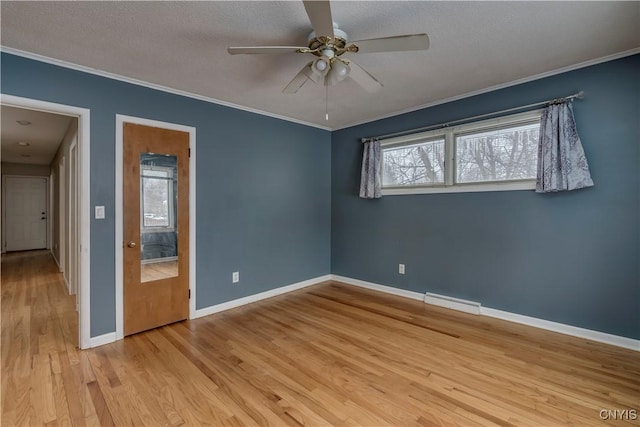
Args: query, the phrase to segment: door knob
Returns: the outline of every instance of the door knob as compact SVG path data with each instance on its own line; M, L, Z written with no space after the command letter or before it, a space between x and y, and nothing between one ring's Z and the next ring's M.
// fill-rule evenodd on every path
M128 247L130 248L134 248L136 247L136 243L133 241L129 241L127 244Z

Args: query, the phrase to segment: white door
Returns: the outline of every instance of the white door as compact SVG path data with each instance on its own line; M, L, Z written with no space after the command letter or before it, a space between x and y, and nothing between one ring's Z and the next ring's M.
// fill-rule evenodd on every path
M5 186L5 213L6 217L5 246L6 251L15 251L37 249L44 249L47 245L47 183L46 178L32 177L6 177Z

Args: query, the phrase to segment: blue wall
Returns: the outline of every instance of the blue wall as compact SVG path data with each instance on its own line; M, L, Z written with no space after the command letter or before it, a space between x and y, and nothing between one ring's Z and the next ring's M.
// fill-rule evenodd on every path
M638 55L442 105L330 133L313 128L79 72L3 53L1 59L1 93L91 108L91 205L106 205L107 219L91 221L91 336L115 331L114 211L115 114L124 114L197 127L197 308L202 308L303 280L332 273L420 292L427 291L479 301L485 306L633 338L640 338L640 186L639 177L640 59ZM360 137L393 132L489 112L572 93L584 89L587 98L574 103L575 115L596 187L563 194L539 195L530 191L396 196L370 201L357 198L361 157ZM231 285L231 271L240 271L240 285ZM397 263L407 265L407 275L397 275Z
M332 133L332 273L418 292L432 292L481 302L485 306L632 338L640 339L640 191L639 176L640 154L640 55L622 59L370 123ZM390 196L377 200L362 200L357 197L362 151L359 137L384 134L467 117L584 91L587 97L574 103L575 117L596 187L567 193L542 195L527 191ZM399 262L406 264L406 276L397 274Z
M91 205L106 205L106 220L91 220L91 337L115 331L114 206L115 190L115 114L123 114L196 127L197 141L196 179L197 251L196 265L197 309L330 273L330 132L322 130L71 70L3 53L1 59L1 93L87 108L91 109ZM231 285L232 271L240 271L240 285Z

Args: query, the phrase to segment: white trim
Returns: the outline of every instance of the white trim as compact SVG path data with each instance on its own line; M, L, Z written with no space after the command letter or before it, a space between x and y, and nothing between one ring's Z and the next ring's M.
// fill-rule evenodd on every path
M54 189L54 173L53 168L50 168L49 181L47 192L48 196L47 231L47 249L51 251L53 256L53 221L52 221L54 209L53 199Z
M80 272L78 289L80 293L79 302L78 342L81 349L89 348L90 344L90 254L90 213L91 209L90 198L90 109L55 103L5 94L0 94L0 104L5 105L78 117L78 141L77 139L79 177L78 182L78 220L80 225L78 239L80 243L80 257L79 268Z
M189 288L191 296L189 303L189 319L195 318L196 309L196 194L196 131L195 127L119 114L116 114L115 181L115 288L116 341L124 338L124 309L123 290L124 286L123 265L123 133L124 122L185 132L189 134L190 157L189 162Z
M494 309L486 307L480 307L480 315L504 320L567 335L590 340L637 351L640 351L640 340L625 337L588 329L518 314ZM351 285L362 287L395 295L402 296L412 299L423 300L423 294L411 291L404 290L351 278L337 275L330 275L332 280ZM449 308L455 310L458 305L452 304ZM456 300L450 297L444 297Z
M468 313L477 315L481 314L481 304L478 302L461 299L427 292L424 296L424 301L425 303Z
M230 102L192 93L124 76L104 71L57 59L25 51L4 46L0 46L0 51L26 58L90 74L156 90L202 101L236 109L303 125L330 131L332 128L266 111L244 106Z
M214 305L209 307L196 310L194 318L198 318L206 316L252 303L283 294L324 282L331 280L333 280L331 274L322 276L273 289L267 291L222 303Z
M502 128L505 126L513 126L541 120L543 109L537 108L536 109L519 113L506 114L488 119L472 121L451 126L445 126L435 129L421 132L411 133L404 135L391 138L381 139L380 144L382 148L416 145L433 140L445 139L446 133L459 134L483 131Z
M59 269L62 274L68 290L68 286L66 274L66 239L67 235L66 228L67 211L68 207L66 203L66 167L65 156L63 152L57 165L58 169L58 210L57 215L58 229L58 242L57 240L60 263Z
M59 270L60 267L60 264L54 253L53 249L49 249L50 252L55 263Z
M390 113L359 121L354 122L331 129L333 131L349 128L413 112L479 95L530 82L560 74L584 68L619 59L640 53L640 48L635 48L629 50L586 61L576 64L537 74L486 88L473 91L409 108Z
M481 314L488 317L492 317L537 328L572 336L591 340L637 351L640 351L640 340L633 339L602 332L546 320L485 307L481 307Z
M173 261L177 261L179 257L175 256L171 256L171 257L158 258L148 259L141 259L141 265L152 264L168 262Z
M77 129L76 133L68 149L69 158L67 167L69 178L67 181L67 193L68 202L66 207L67 219L66 229L67 233L67 241L66 245L68 253L68 257L67 262L69 267L65 277L69 275L69 293L74 296L77 292L77 250L76 252L78 231L77 222L72 222L72 208L75 207L75 212L77 216L77 158ZM75 235L75 242L72 241L72 234Z
M92 337L90 341L90 348L92 348L96 347L115 342L116 340L116 333L114 332L110 332L112 333L107 333L96 337Z
M351 285L365 288L398 296L399 296L416 300L423 301L424 297L423 293L405 290L390 286L388 286L347 277L338 275L331 275L331 280L337 281Z
M536 180L527 180L525 181L503 182L489 183L467 184L457 184L449 186L417 187L411 187L383 188L380 193L384 196L404 195L427 194L452 193L486 192L501 191L513 191L536 190Z

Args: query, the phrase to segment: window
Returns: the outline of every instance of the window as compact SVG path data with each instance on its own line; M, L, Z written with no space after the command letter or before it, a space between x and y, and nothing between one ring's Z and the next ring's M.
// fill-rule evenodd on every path
M141 221L142 229L149 231L155 230L162 231L166 231L174 228L173 187L173 169L168 167L162 167L145 165L141 165Z
M427 185L444 184L444 164L445 140L442 138L433 140L429 140L410 145L394 146L384 150L384 159L383 182L383 186L406 186Z
M382 157L383 195L400 194L489 191L534 189L537 166L537 154L541 111L534 111L495 119L472 123L389 139L382 141Z

